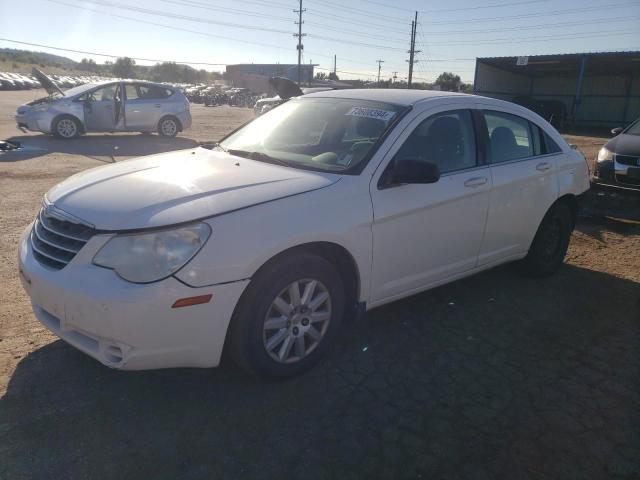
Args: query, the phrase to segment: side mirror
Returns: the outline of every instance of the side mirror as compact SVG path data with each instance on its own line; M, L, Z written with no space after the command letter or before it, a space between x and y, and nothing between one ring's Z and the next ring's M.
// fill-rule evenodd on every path
M611 133L614 136L620 135L618 134L622 133L623 129L622 127L617 127L613 129L612 128Z
M440 177L440 172L438 166L433 163L420 160L413 158L396 158L395 165L391 178L391 183L396 184L428 184L437 182Z

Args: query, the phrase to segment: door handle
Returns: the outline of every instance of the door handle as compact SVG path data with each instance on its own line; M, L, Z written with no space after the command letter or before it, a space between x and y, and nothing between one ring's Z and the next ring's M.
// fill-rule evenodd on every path
M552 167L552 165L548 162L541 162L543 163L539 163L536 167L537 170L541 172L544 172L551 169Z
M485 177L474 177L470 179L469 179L464 182L464 186L474 188L481 186L487 183L488 179Z

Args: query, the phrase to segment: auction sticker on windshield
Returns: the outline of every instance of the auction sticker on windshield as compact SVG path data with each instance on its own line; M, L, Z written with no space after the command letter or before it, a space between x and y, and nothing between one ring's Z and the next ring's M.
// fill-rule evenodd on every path
M352 107L345 115L360 117L372 118L379 119L385 121L389 121L394 116L396 112L379 109L362 107Z

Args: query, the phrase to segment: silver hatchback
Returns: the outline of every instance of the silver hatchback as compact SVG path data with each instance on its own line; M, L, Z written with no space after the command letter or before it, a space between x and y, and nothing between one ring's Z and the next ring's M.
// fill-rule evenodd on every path
M85 132L140 132L147 133L156 132L162 136L173 137L180 131L190 128L192 122L188 100L181 91L171 86L151 82L131 80L113 80L97 83L87 84L63 91L46 75L34 68L34 74L48 93L48 96L18 107L15 118L19 129L53 134L57 137L66 139L73 138Z

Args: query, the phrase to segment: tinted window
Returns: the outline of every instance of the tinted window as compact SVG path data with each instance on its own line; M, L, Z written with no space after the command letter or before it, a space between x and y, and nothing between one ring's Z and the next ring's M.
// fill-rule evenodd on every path
M558 153L562 151L558 144L545 132L541 129L542 135L544 139L544 148L545 146L544 153L548 154L557 153Z
M138 85L139 98L144 99L159 99L166 98L171 95L172 92L170 90L155 86L146 86Z
M417 159L436 164L439 168L441 173L445 173L470 168L476 166L476 151L475 138L471 114L468 110L460 110L440 113L426 119L414 130L396 154L397 161L404 159Z
M486 121L489 137L489 155L490 163L499 163L517 159L529 157L534 155L534 145L529 122L521 117L501 112L484 112L484 116Z

